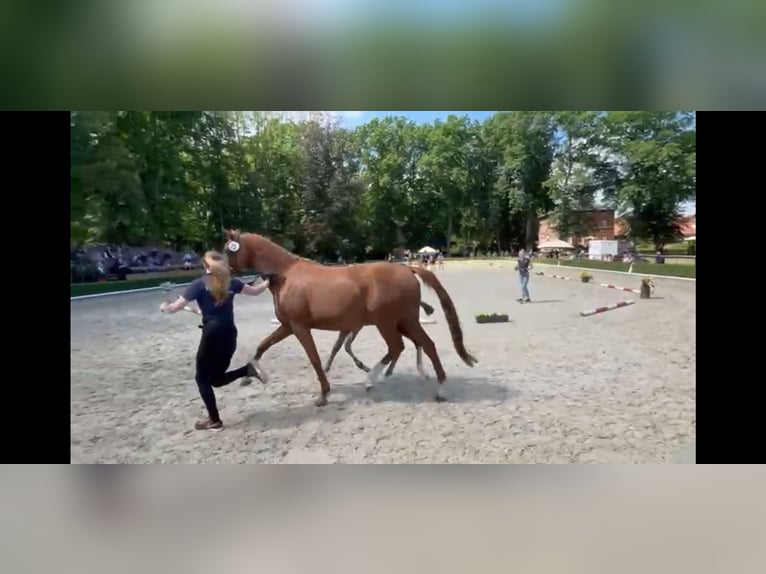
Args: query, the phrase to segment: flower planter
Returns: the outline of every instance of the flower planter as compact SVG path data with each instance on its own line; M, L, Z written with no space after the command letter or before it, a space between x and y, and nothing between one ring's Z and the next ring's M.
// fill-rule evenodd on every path
M476 315L476 322L480 324L489 323L504 323L509 321L509 316L506 314L492 314L490 315Z
M651 299L651 286L650 282L642 281L640 288L640 299Z
M583 276L582 278L581 276L581 282L586 283L590 282L591 281L591 277L587 276Z

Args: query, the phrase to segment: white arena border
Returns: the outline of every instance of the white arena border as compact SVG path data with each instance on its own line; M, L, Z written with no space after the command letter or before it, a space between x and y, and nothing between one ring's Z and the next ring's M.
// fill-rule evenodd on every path
M613 270L592 268L590 267L578 267L567 265L559 265L544 263L538 263L534 258L532 261L533 269L538 266L553 267L560 270L569 269L579 270L600 273L609 273L634 276L649 277L660 279L667 279L685 281L696 281L696 278L680 277L676 276L649 274L650 273L627 272Z
M70 297L70 301L77 300L103 297L119 295L126 295L135 293L153 291L158 290L171 290L176 288L188 286L192 282L178 283L172 283L172 281L169 289L166 281L165 283L152 287L129 289L118 291L113 291L102 293L97 293L85 295ZM247 282L251 281L255 278L254 274L253 276L247 276L239 277L242 281Z

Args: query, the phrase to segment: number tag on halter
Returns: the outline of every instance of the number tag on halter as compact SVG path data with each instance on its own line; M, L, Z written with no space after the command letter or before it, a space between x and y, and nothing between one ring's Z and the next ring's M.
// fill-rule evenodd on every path
M234 241L230 241L227 245L227 250L232 253L236 253L240 248L240 244L238 242Z

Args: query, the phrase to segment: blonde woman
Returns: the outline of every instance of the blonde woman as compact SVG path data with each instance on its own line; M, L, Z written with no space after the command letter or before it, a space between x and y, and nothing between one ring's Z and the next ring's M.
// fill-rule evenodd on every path
M207 409L209 418L195 423L195 429L217 431L224 429L220 418L213 388L227 385L236 380L248 376L256 376L251 364L226 372L237 346L237 330L234 319L233 303L234 295L242 293L246 295L257 296L268 288L268 280L256 286L248 285L236 278L231 277L227 261L220 253L208 251L203 258L204 275L190 284L183 295L174 302L164 302L160 308L162 312L173 313L180 311L191 301L196 301L202 316L202 334L196 357L196 380L201 397Z

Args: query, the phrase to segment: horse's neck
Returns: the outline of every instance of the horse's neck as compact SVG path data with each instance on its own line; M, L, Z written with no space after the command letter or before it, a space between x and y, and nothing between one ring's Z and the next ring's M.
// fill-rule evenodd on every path
M256 251L256 259L259 263L259 270L271 273L282 274L292 265L298 260L296 256L274 244L265 241Z

